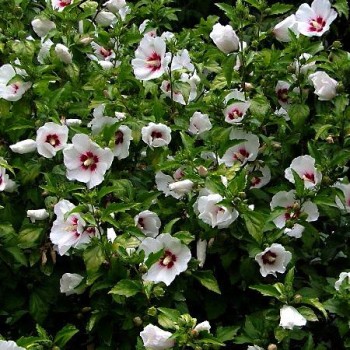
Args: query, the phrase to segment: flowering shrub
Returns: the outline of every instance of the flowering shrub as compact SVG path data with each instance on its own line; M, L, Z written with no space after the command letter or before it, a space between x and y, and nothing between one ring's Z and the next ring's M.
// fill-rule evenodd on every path
M83 0L10 0L0 8L0 274L1 278L0 301L0 349L215 349L222 347L242 349L350 349L350 287L349 234L350 188L347 168L350 157L350 55L337 40L337 28L348 20L349 10L346 0L316 0L295 7L285 3L268 4L265 0L238 0L234 6L218 2L222 17L210 16L192 28L173 31L179 11L170 6L170 0L143 0L133 3L122 0L97 1Z

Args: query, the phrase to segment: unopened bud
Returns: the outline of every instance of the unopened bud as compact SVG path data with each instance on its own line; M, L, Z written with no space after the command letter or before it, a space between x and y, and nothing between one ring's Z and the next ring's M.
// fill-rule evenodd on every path
M41 257L41 264L42 266L46 265L47 261L47 258L46 251L43 251Z
M156 316L157 314L157 309L155 307L151 307L147 310L147 314L150 316Z
M299 211L300 209L300 203L296 201L295 201L293 205L293 210L295 211Z
M267 350L277 350L278 349L276 345L274 344L269 344Z
M82 313L86 313L90 312L92 308L90 307L83 307L81 310Z
M50 252L51 259L54 265L56 262L57 254L55 250L53 249L51 249Z
M334 143L334 140L332 136L330 134L326 139L327 143L332 144Z
M135 325L136 326L141 326L143 322L141 318L138 316L133 318L133 322Z
M244 86L246 91L251 91L254 87L254 85L250 83L246 82L245 81Z
M199 175L203 177L207 176L208 172L207 168L205 168L205 167L201 165L202 166L198 166L197 169Z
M296 294L294 297L294 301L297 303L300 303L302 300L302 296L300 294Z
M239 192L238 194L239 198L244 199L246 198L246 193L244 192Z
M332 182L332 181L329 176L324 176L322 179L322 183L323 183L327 185L331 184Z
M83 37L79 39L78 44L87 45L89 45L93 40L93 38L92 38L88 36L89 37Z
M108 90L103 90L104 97L106 98L110 98L110 94L109 94Z
M281 143L277 142L272 142L271 144L274 149L280 149L281 147Z
M154 295L158 297L162 297L163 296L165 292L163 288L159 286L156 286L153 290Z
M332 45L334 48L338 49L342 47L342 43L339 41L334 41Z
M145 264L141 264L139 267L139 269L140 273L145 274L143 273L147 273L148 269L146 265Z

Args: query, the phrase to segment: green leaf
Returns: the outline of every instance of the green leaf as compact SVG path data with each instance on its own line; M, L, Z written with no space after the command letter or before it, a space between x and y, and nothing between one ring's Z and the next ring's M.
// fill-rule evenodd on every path
M198 280L202 285L211 291L212 291L218 294L221 294L216 278L214 276L212 271L196 271L192 273L192 276Z
M294 169L291 169L293 175L295 188L296 188L296 193L298 197L303 197L305 192L305 186L304 182L298 174Z
M127 211L138 206L138 204L136 203L113 203L109 205L108 205L106 209L103 211L102 220L103 220L108 216L113 213L113 214Z
M154 253L150 253L148 257L145 262L145 266L146 264L147 268L149 268L155 263L162 257L164 253L164 249L163 249L159 251Z
M31 248L37 245L37 242L43 232L43 229L38 227L27 227L19 232L18 241L18 246L21 248L28 249L26 248Z
M96 245L94 246L90 246L86 248L83 254L84 260L88 274L90 275L96 273L101 265L105 260L105 258L103 250L101 246L100 245Z
M266 296L273 297L278 299L283 295L279 292L281 291L274 285L261 284L259 285L254 285L249 287L250 289L255 290L259 292L264 296Z
M228 56L223 66L223 72L227 82L227 86L230 86L234 69L233 68L235 64L236 60L236 55L232 55Z
M177 218L173 219L167 223L164 227L163 232L166 233L171 233L173 227L175 223L179 221L180 219L181 218Z
M48 302L42 298L42 295L41 290L37 290L39 291L33 291L30 296L29 299L29 311L32 316L36 322L41 323L43 322L48 312L50 307Z
M286 4L280 3L276 3L271 6L269 13L269 15L278 15L283 14L289 11L293 8L293 5Z
M216 3L215 5L222 10L226 14L229 19L234 18L236 16L234 7L231 6L225 3Z
M318 318L315 313L311 308L305 306L301 306L297 308L298 312L300 312L301 315L306 318L307 321L309 321L313 322L318 321Z
M260 244L261 244L263 237L263 229L265 225L267 219L266 215L260 212L255 210L256 211L248 211L242 214L241 216L243 219L245 223L248 233Z
M59 331L57 333L55 337L54 342L58 347L63 348L75 334L76 334L80 331L74 326L75 325L67 324Z
M183 243L187 245L191 243L195 238L190 232L186 231L180 231L176 233L175 232L174 237L178 239Z
M124 280L119 281L109 292L109 294L115 294L127 297L130 297L135 295L140 292L142 292L142 286L141 282L133 280L124 279Z
M284 282L285 288L288 295L293 293L294 288L293 290L294 278L295 269L293 266L288 272L286 275Z
M157 309L159 311L158 320L159 323L162 327L174 329L181 315L179 311L173 309L162 307L161 307Z
M305 123L310 113L310 110L308 106L304 104L292 104L288 110L288 115L289 115L292 122L296 129L297 130L301 130L305 127Z
M323 315L327 320L328 316L327 312L323 305L319 300L318 298L307 298L303 297L302 299L302 303L304 303L310 305L314 307L323 314Z
M25 255L20 248L16 246L11 246L13 247L6 247L6 251L10 253L17 262L24 266L27 266L27 260Z
M332 5L337 11L340 15L344 15L346 18L347 20L349 17L349 4L347 0L336 0Z
M240 328L239 326L228 326L226 327L218 327L216 332L216 336L217 338L220 342L224 342L233 340L237 333Z

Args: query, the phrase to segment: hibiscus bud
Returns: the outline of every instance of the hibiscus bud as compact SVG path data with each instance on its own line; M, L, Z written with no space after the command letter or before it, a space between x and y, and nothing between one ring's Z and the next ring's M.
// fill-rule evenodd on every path
M274 344L269 344L268 348L266 349L269 350L277 350L278 349L276 345Z
M56 259L57 255L56 251L53 249L51 249L50 252L51 259L54 265L56 263Z
M254 87L254 85L250 83L246 82L245 81L244 86L245 90L247 91L251 91Z
M300 211L300 203L298 202L294 202L293 207L293 211Z
M135 325L136 326L141 326L143 322L141 318L138 316L137 316L133 318L133 322Z
M246 193L244 192L239 192L238 194L239 198L244 199L246 199Z
M46 251L43 251L41 257L41 265L44 266L47 262L47 258Z
M141 264L139 267L139 269L140 273L145 274L143 273L147 273L148 269L146 265L145 264Z
M66 64L71 64L73 56L72 55L69 51L68 47L62 44L57 44L55 47L55 51L57 56L60 60L61 61Z
M153 290L154 295L157 297L161 297L163 296L165 292L163 288L159 286L156 286Z
M34 19L31 23L34 31L39 37L45 37L48 33L51 30L56 28L56 27L55 23L47 19L43 19L37 18L38 19Z
M332 144L334 143L334 140L332 136L330 134L326 139L327 143Z
M224 26L219 23L218 23L213 26L213 27L212 31L209 36L213 41L218 48L220 50L226 54L239 50L239 39L232 27L230 25L226 25Z
M111 24L117 20L116 16L112 13L107 11L102 10L96 15L95 19L96 23L104 27L110 26Z
M147 310L147 314L150 316L156 316L157 314L157 309L155 307L151 307Z
M330 185L332 182L332 181L329 176L324 176L322 182L323 183L326 185Z
M294 301L297 303L300 303L302 300L302 296L300 294L296 294L294 297Z
M36 141L35 141L31 139L25 139L27 140L20 141L14 144L9 146L11 150L15 153L23 154L33 152L36 150Z
M85 37L81 37L78 42L78 44L81 44L85 46L90 44L94 39L92 37L86 36Z
M272 142L271 144L274 149L281 149L281 143L277 142Z
M93 309L90 307L83 307L81 310L82 313L87 313L91 311Z
M44 220L49 217L49 213L45 210L47 209L39 209L35 210L27 210L27 216L33 224L37 220Z
M198 174L202 177L203 177L207 176L208 172L207 168L204 167L204 166L201 166L197 167Z

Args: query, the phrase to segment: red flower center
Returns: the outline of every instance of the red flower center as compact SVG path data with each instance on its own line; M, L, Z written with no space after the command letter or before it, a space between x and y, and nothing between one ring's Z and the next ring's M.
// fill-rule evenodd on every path
M159 262L161 266L164 266L169 269L172 268L177 259L177 257L168 250L165 250L163 257L161 258Z
M104 58L108 58L112 53L112 51L104 48L102 46L99 51L99 52Z
M288 89L286 88L282 88L284 89L279 89L277 92L277 94L278 100L284 103L287 103L288 101Z
M248 158L250 154L245 148L242 148L240 149L236 152L234 153L233 158L234 160L238 160L239 161L244 162L246 158Z
M99 162L99 158L90 151L89 151L80 156L81 166L84 170L88 170L93 171L97 168L97 163Z
M18 91L20 87L19 86L17 83L15 83L11 85L12 87L13 94L16 94Z
M286 208L287 210L284 216L285 216L285 219L288 220L298 219L301 213L300 209L296 209L296 208L292 206L289 206Z
M144 229L145 224L144 223L144 219L143 218L139 218L138 220L138 224L142 230L143 229Z
M94 236L96 234L96 230L95 227L90 227L92 226L88 227L87 227L84 232L85 233L89 236Z
M314 32L321 32L325 26L326 24L326 22L322 17L318 16L317 18L313 19L309 22L309 31Z
M267 251L262 257L263 264L273 265L277 257L277 255L271 251Z
M161 66L161 59L160 55L155 52L153 52L147 59L147 67L153 72L159 70Z
M261 183L262 180L260 180L262 179L256 176L255 176L253 177L252 177L251 181L251 185L254 186L256 186Z
M58 135L56 134L50 134L48 135L47 136L45 142L46 142L53 146L54 147L56 147L60 145L60 141Z
M122 144L124 140L124 135L122 131L118 130L115 134L115 145Z
M308 181L314 183L315 183L315 179L314 174L315 173L307 172L303 174L303 177L302 177L304 181Z
M67 220L68 226L67 224L66 230L71 232L72 233L77 237L81 236L77 229L78 225L78 217L74 216L72 216L69 220L68 222Z
M0 175L0 185L2 185L3 181L3 177L4 176Z
M60 0L58 3L59 7L65 7L71 4L71 0Z
M151 134L152 139L157 138L162 138L163 135L162 134L160 131L153 131Z
M238 110L239 109L235 109L229 112L231 113L228 114L228 118L232 120L239 118L241 118L243 114L243 113Z

